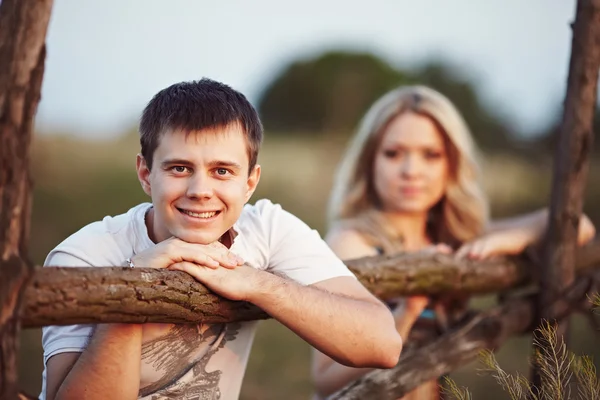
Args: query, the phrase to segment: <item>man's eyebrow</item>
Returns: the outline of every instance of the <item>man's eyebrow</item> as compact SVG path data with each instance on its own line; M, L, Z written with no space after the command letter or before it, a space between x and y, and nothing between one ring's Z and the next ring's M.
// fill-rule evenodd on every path
M179 165L190 166L194 164L188 160L184 159L179 159L175 158L173 159L168 159L164 160L161 164L163 167L168 166L175 165Z
M237 170L241 170L242 166L236 162L224 160L215 160L208 163L208 168L215 168L224 167L233 169ZM190 166L194 166L194 163L190 161L185 159L174 158L172 159L166 159L160 164L164 167L175 165Z
M223 160L216 160L208 163L209 167L217 168L218 167L227 167L232 169L241 170L242 166L236 162Z

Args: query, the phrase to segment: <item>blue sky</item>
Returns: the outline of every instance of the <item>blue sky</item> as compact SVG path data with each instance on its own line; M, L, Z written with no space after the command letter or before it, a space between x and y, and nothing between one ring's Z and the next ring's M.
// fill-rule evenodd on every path
M374 0L353 2L338 0L307 0L292 2L269 0L221 0L212 2L199 0L55 0L48 36L48 56L37 125L41 132L60 131L97 138L112 137L134 126L143 107L157 91L177 81L196 79L205 76L225 82L242 91L254 102L263 88L287 63L300 57L308 57L329 49L372 51L399 67L411 67L433 57L451 61L464 75L472 77L487 104L506 114L518 129L534 132L548 123L563 99L567 76L571 36L569 24L574 18L575 0L513 0L491 1L456 0Z

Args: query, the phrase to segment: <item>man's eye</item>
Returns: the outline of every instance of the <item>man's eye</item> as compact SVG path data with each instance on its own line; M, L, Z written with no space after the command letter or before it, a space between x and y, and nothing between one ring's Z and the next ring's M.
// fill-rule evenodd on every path
M183 166L175 166L171 169L176 172L179 173L183 173L187 171L188 169L187 167Z
M217 168L216 172L217 172L218 175L223 175L221 176L227 175L229 171L227 169L223 168Z

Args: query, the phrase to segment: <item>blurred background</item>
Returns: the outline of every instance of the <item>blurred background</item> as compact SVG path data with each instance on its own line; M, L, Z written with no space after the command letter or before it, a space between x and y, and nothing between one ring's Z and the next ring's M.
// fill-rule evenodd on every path
M448 96L462 112L484 154L485 183L495 218L531 211L549 203L555 133L560 122L568 68L575 1L511 0L488 2L425 0L419 2L375 0L353 4L340 0L306 0L296 3L267 0L194 1L114 0L55 0L47 40L48 56L31 157L35 188L30 253L36 264L42 264L47 253L63 239L87 223L122 212L146 199L134 174L135 156L138 151L137 122L142 108L157 91L175 82L210 77L224 82L245 93L260 112L267 132L259 159L264 173L254 200L267 196L325 234L325 208L335 168L360 117L374 100L391 88L408 83L427 84ZM312 389L309 377L309 348L303 341L273 320L261 323L242 389L242 399L308 399ZM40 393L42 362L40 329L22 331L19 374L22 388L31 393ZM491 378L481 375L475 362L451 375L461 384L471 388L475 398L507 398ZM499 353L500 364L509 371L528 373L529 336L511 340ZM600 357L597 335L579 318L574 319L570 344L575 353ZM584 209L598 227L600 214L600 186L595 145ZM476 305L489 306L494 300L493 296L475 300Z

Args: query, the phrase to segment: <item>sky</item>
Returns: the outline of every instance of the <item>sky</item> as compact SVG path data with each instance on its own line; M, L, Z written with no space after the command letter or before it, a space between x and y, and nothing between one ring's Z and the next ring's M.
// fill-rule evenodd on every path
M47 37L48 54L37 123L38 132L62 132L93 138L110 138L136 126L141 111L154 94L172 83L206 77L222 81L245 93L255 105L263 88L288 64L300 58L314 57L327 50L339 49L374 52L399 68L410 68L432 59L448 60L464 76L473 81L487 105L504 114L516 129L527 132L543 129L555 116L564 97L571 43L570 23L574 20L575 0L512 0L490 1L456 0L371 0L367 1L325 0L282 1L272 0L85 0L55 0Z

